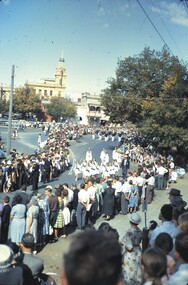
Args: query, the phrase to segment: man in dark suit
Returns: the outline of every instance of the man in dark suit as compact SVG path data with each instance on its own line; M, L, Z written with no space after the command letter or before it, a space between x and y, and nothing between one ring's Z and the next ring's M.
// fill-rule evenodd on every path
M44 268L44 263L42 259L34 255L33 255L32 251L34 246L34 236L31 234L27 233L23 235L20 247L21 247L22 253L23 254L22 263L27 265L30 269L32 273L34 279L37 280Z
M23 186L22 184L20 190L17 191L14 196L12 202L12 208L15 204L16 206L16 202L15 200L16 196L20 195L22 198L22 204L26 205L28 204L30 200L29 196L26 192L27 186L24 184Z
M1 242L5 244L7 243L8 237L8 233L10 220L10 216L11 208L9 204L10 198L7 196L6 195L3 199L4 205L1 217L2 222L1 229Z
M39 174L39 163L38 165L37 161L33 160L32 163L33 163L32 166L32 170L30 174L32 185L32 189L33 191L38 190Z
M52 277L44 273L43 274L44 266L44 262L40 257L33 255L34 241L34 236L31 234L27 233L23 235L20 247L22 252L21 256L19 257L19 261L28 266L31 271L33 277L35 281L34 284L53 284L51 285L56 284ZM42 283L41 282L42 279Z
M128 170L130 166L130 162L129 158L125 153L121 164L122 172L123 179L124 178L128 177L127 176L127 170Z

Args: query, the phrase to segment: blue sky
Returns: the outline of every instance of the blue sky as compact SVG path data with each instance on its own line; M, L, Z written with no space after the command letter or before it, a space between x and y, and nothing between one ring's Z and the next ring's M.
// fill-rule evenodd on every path
M118 58L122 59L128 56L133 56L140 53L146 46L150 46L152 49L161 50L164 43L142 10L137 0L0 0L0 85L10 85L11 69L13 64L16 66L15 71L15 86L23 86L27 80L31 82L39 81L42 78L53 78L56 66L63 50L67 72L66 94L70 96L75 96L79 95L83 92L87 92L99 94L101 89L107 87L107 79L115 76ZM138 0L174 55L185 61L188 61L188 11L180 0Z

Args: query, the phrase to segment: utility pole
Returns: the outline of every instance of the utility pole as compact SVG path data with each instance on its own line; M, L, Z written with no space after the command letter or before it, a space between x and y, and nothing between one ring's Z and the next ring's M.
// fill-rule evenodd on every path
M11 86L10 95L9 112L8 128L7 145L7 155L10 155L11 145L11 138L12 122L12 112L13 98L14 82L14 75L15 71L15 67L13 64L12 68L11 79Z

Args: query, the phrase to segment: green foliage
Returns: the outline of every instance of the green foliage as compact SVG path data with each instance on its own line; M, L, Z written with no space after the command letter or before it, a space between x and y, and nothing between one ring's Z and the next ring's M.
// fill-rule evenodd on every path
M8 102L5 101L7 100L0 99L0 113L7 112L9 110L9 106Z
M26 117L26 113L28 113L30 112L37 115L38 113L42 111L41 101L38 94L37 96L35 93L35 90L31 88L26 85L25 87L21 88L17 88L13 97L13 111L15 112L19 112L22 114L22 118L25 119Z
M188 120L188 75L187 64L180 62L178 58L170 54L168 50L164 47L161 52L149 49L151 48L145 48L143 52L136 56L123 59L118 61L118 66L116 72L116 78L108 79L109 87L102 92L101 99L105 114L110 116L111 121L122 122L128 120L134 123L141 128L142 132L146 134L150 137L157 137L156 144L161 147L173 146L186 148L188 144L187 136Z
M75 117L77 113L77 111L76 107L74 103L68 99L63 98L59 97L52 97L49 105L47 106L48 112L49 115L53 116L56 121L59 121L61 117L64 119L66 118Z

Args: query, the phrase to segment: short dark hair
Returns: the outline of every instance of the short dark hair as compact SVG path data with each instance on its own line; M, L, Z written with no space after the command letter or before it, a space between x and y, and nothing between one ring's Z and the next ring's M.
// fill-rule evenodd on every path
M175 245L175 249L180 256L183 260L184 262L188 263L188 233L184 232L181 233L176 236Z
M166 255L170 253L169 252L173 249L173 241L172 237L167 233L163 232L161 233L156 237L155 242L155 246L158 248L162 249L162 250Z
M17 195L15 198L16 205L17 204L21 204L22 203L22 199L21 195Z
M27 190L27 186L28 185L25 184L21 185L20 189L23 191L26 191Z
M22 237L21 243L22 243L25 248L27 248L32 249L34 246L34 237L33 235L29 233L25 233Z
M9 203L10 199L10 197L9 196L5 196L3 199L3 200L5 203Z
M68 252L64 256L64 268L67 279L69 285L84 285L88 284L93 285L115 285L120 277L122 262L121 246L117 240L110 235L102 231L90 230L86 230L88 231L81 232L77 235L71 244Z
M158 248L148 248L142 255L141 260L141 264L142 264L144 268L144 272L148 275L147 276L155 280L159 280L160 279L166 274L167 266L167 260L166 256L162 250ZM154 282L151 284L159 284Z

